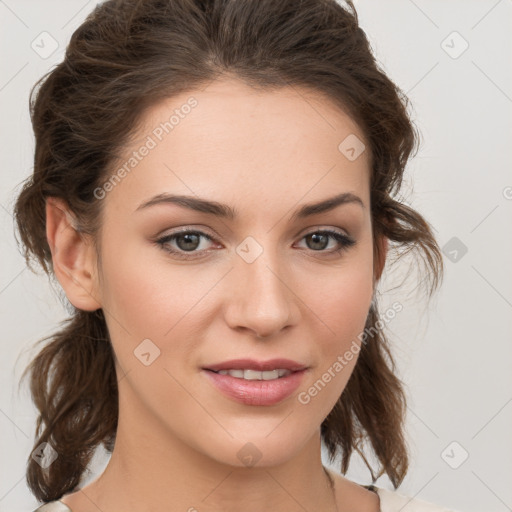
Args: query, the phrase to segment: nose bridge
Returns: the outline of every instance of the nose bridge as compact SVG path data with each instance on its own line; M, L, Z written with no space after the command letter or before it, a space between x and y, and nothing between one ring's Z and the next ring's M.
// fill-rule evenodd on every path
M232 327L244 327L254 331L259 336L267 336L281 329L293 321L294 302L291 283L286 283L289 279L286 265L281 256L280 252L272 235L268 233L257 237L247 236L236 248L236 256L231 279L235 280L233 292L230 296L230 302L228 319Z

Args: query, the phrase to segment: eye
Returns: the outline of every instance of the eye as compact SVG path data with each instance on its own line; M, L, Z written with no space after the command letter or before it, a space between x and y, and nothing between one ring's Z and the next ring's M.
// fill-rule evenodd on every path
M192 230L184 230L166 235L156 240L156 244L169 253L178 258L185 259L191 259L201 257L201 253L208 252L203 246L201 249L201 238L211 242L215 239L202 231ZM339 254L351 247L356 243L354 239L340 232L332 230L317 230L304 236L301 240L306 240L308 247L314 252L318 252L328 254ZM334 240L339 246L326 251L329 245L329 240Z
M356 243L354 239L340 232L332 230L321 230L312 232L304 236L303 239L306 240L308 246L315 252L324 252L331 254L339 254L351 247ZM325 250L328 246L329 239L333 239L339 246L326 252Z
M198 256L197 251L201 244L200 245L201 237L209 241L213 241L213 238L202 231L184 230L179 232L167 235L157 240L156 243L164 250L180 258L186 259L193 258ZM172 242L176 242L177 249L173 247ZM204 252L204 247L202 249Z

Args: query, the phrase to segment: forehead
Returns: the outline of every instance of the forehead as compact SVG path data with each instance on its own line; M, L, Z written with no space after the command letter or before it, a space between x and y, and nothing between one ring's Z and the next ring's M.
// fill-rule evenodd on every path
M303 197L305 203L341 192L356 192L367 204L369 197L369 157L367 148L355 159L347 157L346 149L354 140L358 151L366 145L363 133L353 120L330 100L316 91L295 86L271 90L257 90L237 80L226 79L213 82L202 89L191 90L164 100L148 109L142 116L140 126L126 149L123 161L117 162L113 172L125 165L126 171L122 180L109 195L109 201L122 201L124 206L136 208L140 202L152 194L167 192L194 194L237 205L240 210L255 199L268 201L268 206L284 204L287 193L291 204Z

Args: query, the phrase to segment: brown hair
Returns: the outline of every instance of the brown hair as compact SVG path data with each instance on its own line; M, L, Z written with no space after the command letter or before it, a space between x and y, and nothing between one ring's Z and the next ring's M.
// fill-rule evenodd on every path
M26 181L15 205L15 219L28 266L34 258L49 276L53 275L52 258L45 231L45 201L49 197L63 198L77 219L80 231L94 236L100 224L101 203L93 193L101 185L123 147L137 128L144 110L158 101L209 82L229 73L252 86L270 90L289 85L307 87L324 94L351 116L365 134L371 156L370 191L375 260L379 261L378 237L385 236L398 256L416 249L426 269L425 281L430 297L442 278L443 266L441 253L428 223L414 209L393 198L400 191L405 165L417 146L418 134L407 112L408 99L378 66L351 1L345 9L334 0L112 0L99 4L73 34L63 62L41 78L31 91L31 116L36 142L34 172ZM101 444L111 453L117 429L118 394L113 353L103 311L89 312L74 309L62 329L43 341L49 341L29 365L31 394L39 412L34 448L47 441L58 453L57 459L46 469L29 457L26 480L35 497L47 503L75 490L96 448ZM370 334L361 346L358 362L341 397L322 424L321 433L332 461L340 449L344 474L354 450L363 456L374 480L386 473L396 489L408 470L408 452L403 433L406 399L374 301L369 311L366 328ZM364 455L363 442L368 441L380 464L377 477Z

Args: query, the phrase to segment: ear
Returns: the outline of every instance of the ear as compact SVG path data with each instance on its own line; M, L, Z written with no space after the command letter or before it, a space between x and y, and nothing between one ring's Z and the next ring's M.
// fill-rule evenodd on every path
M76 308L86 311L94 311L102 307L98 296L96 278L96 257L95 250L90 237L79 232L75 221L65 201L54 197L49 197L46 201L46 234L49 246L52 254L53 268L55 274L65 292L68 299Z
M377 282L381 277L385 264L388 251L388 238L382 235L377 238L377 245L376 258L374 264L374 282Z

